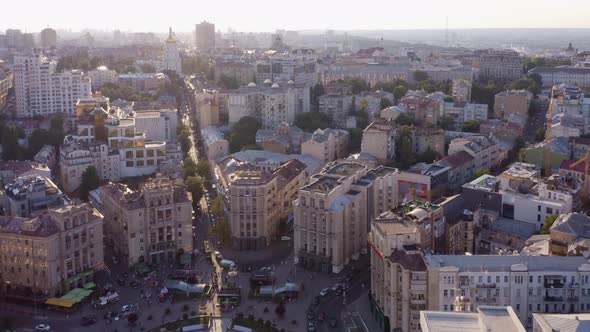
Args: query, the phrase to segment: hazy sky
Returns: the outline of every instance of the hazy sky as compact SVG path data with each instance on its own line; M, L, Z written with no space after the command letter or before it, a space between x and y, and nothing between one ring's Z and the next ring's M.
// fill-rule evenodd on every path
M542 27L557 28L590 28L590 0L370 0L366 1L350 0L214 0L210 1L196 0L110 0L88 1L62 0L40 1L2 0L1 10L5 13L0 21L0 30L12 27L35 32L47 26L59 29L80 30L86 28L111 30L117 28L122 30L164 32L170 25L177 31L189 31L194 29L194 24L206 19L216 24L216 28L225 31L230 27L239 31L273 31L277 29L335 29L339 30L374 29L405 29L444 28L447 15L450 28L538 28Z

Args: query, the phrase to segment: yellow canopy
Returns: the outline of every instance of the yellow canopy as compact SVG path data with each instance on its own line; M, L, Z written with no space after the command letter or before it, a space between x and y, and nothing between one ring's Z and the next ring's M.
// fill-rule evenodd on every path
M73 306L75 303L75 302L70 300L58 298L50 298L44 303L51 305L69 308Z

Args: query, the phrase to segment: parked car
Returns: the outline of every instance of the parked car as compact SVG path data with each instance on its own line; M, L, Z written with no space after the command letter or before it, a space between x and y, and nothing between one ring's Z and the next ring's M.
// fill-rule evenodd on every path
M215 251L214 254L216 258L216 259L221 260L223 259L221 258L223 258L221 253L219 251Z
M315 320L316 317L314 312L312 311L308 311L307 314L307 318L310 322L311 321Z
M336 318L332 317L331 317L328 322L329 326L333 328L336 327L337 327L337 322Z
M117 258L114 256L113 255L112 260L113 264L117 265L119 263Z
M134 289L136 289L140 287L140 286L139 282L138 282L134 280L132 281L131 281L129 285Z
M310 332L315 332L316 330L315 324L312 322L308 322L308 327L307 331Z
M320 296L324 297L329 293L330 289L331 288L325 288L321 290L319 294Z
M35 330L38 331L50 331L51 329L50 325L46 324L38 324L35 326Z
M98 321L97 320L95 316L83 316L82 319L82 326L89 326L94 324Z

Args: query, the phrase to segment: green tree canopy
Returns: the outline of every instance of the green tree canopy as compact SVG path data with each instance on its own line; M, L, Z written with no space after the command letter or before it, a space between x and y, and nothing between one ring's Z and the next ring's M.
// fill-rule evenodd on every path
M417 82L424 81L429 79L427 72L419 70L415 70L413 74L414 80Z
M88 201L88 196L89 192L99 187L100 183L100 179L97 171L94 166L89 166L82 174L81 178L80 193L80 198L85 201Z
M197 166L197 173L201 178L206 179L210 178L211 176L211 168L209 162L209 161L203 159L198 161Z
M462 131L464 132L479 133L480 127L480 125L478 121L476 120L468 120L463 123Z
M141 65L140 68L143 73L155 73L157 70L155 66L146 63Z
M544 127L540 127L542 128L538 128L535 135L535 140L538 142L544 141L546 133L546 131Z
M193 201L194 202L198 203L202 197L204 193L203 182L202 178L198 176L190 176L186 178L185 182L187 186L187 191L191 192Z
M448 115L444 115L440 118L439 125L439 126L445 130L450 131L455 129L455 122L454 118Z
M231 129L229 139L230 150L232 153L237 152L241 150L246 146L253 144L256 144L256 138L255 140L256 133L261 127L260 121L253 117L247 116L241 118Z
M530 78L525 78L527 79L521 79L514 81L509 84L509 89L520 90L526 90L534 94L535 95L539 94L541 91L541 87L534 79Z
M553 224L558 217L558 215L556 214L551 215L546 217L543 225L541 230L541 234L548 234L550 233L550 229Z
M197 174L197 165L193 159L191 159L193 158L189 156L184 159L183 166L185 173L185 177L196 176Z
M303 130L307 132L312 132L318 129L324 129L329 127L330 123L330 118L327 114L319 112L306 112L304 113L300 113L296 115L295 120L295 125Z
M407 125L415 125L416 123L415 119L410 115L405 113L401 113L395 120L396 123L400 125L406 126Z
M339 82L346 83L351 85L352 94L356 95L357 94L364 91L368 91L369 89L367 82L357 77L348 77L342 80L339 80Z
M21 132L23 129L12 126L7 127L3 126L2 131L1 139L2 147L2 157L4 161L11 160L22 160L24 157L24 151L22 147L18 144L18 140L20 135L19 128Z
M393 105L391 101L387 98L381 98L380 103L380 109L382 110Z
M239 83L236 77L229 76L224 74L221 74L217 83L223 88L226 89L235 89L239 88Z
M480 168L482 169L477 169L474 174L474 178L476 178L476 179L484 175L489 174L490 174L490 170L488 169Z

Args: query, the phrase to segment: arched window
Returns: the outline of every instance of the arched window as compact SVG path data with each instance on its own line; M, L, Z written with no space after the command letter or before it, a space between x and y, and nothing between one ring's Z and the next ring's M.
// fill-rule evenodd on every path
M324 201L325 200L321 199L319 201L319 207L320 209L324 209Z
M315 208L315 200L316 199L312 198L310 200L310 206L313 208Z

